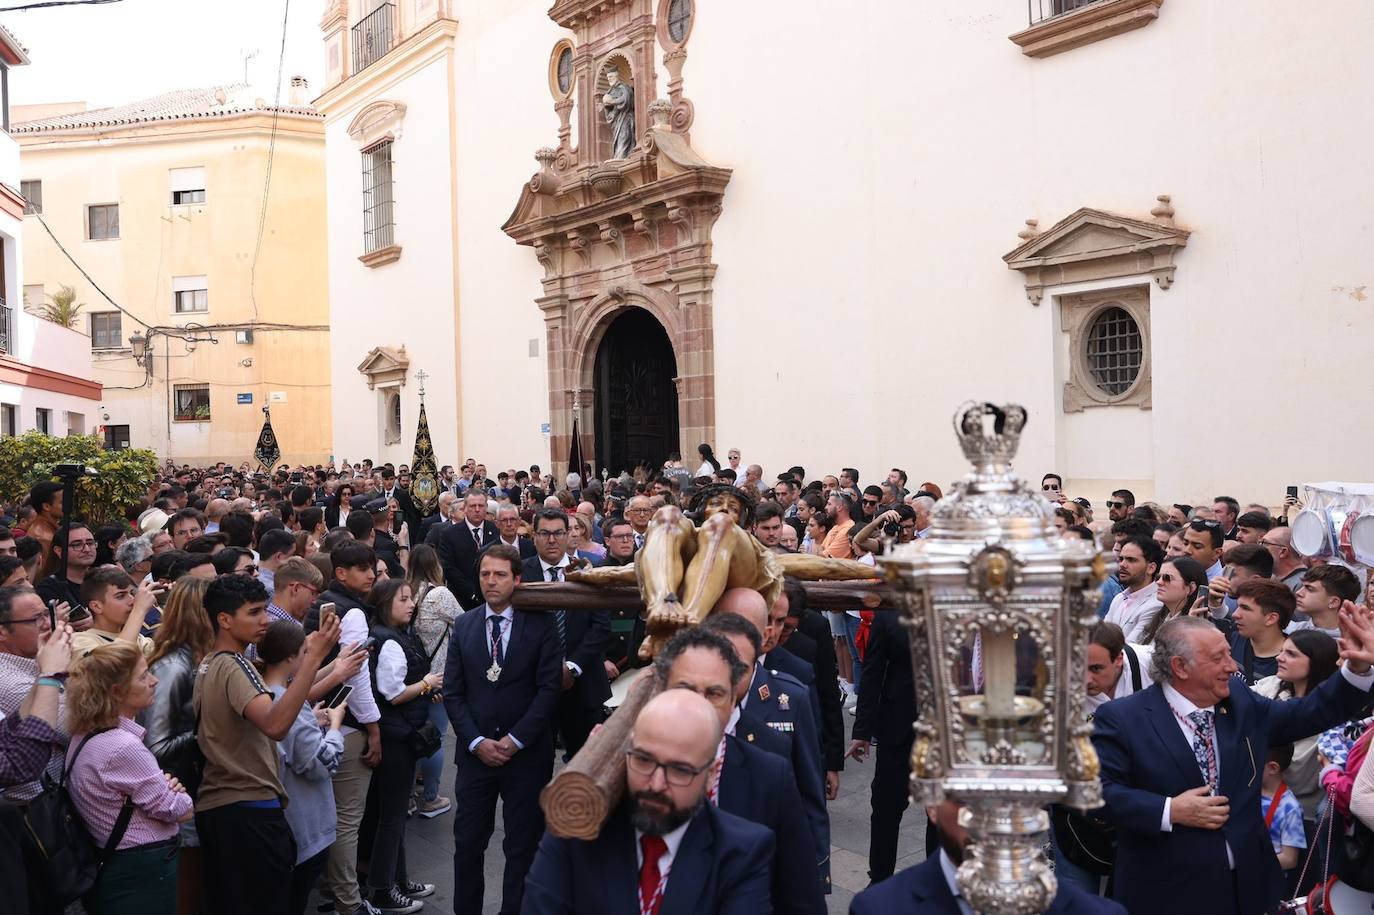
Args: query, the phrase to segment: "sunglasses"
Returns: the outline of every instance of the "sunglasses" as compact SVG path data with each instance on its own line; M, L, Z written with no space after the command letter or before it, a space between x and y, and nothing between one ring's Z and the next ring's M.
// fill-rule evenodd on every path
M1120 508L1125 507L1126 503L1119 501L1109 500L1105 503L1108 508Z
M1190 523L1190 527L1195 530L1199 531L1216 528L1220 528L1220 523L1214 520L1200 519L1193 519Z
M1042 484L1042 491L1053 491L1058 492L1061 488L1056 484Z
M866 498L862 500L864 505L871 505L875 506L879 504L879 499L874 499Z

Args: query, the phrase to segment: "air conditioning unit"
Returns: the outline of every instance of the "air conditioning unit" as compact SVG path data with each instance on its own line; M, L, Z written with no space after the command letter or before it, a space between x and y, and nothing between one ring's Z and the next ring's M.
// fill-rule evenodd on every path
M236 344L249 344L253 343L253 331L250 329L245 329L243 330L237 330L235 334Z

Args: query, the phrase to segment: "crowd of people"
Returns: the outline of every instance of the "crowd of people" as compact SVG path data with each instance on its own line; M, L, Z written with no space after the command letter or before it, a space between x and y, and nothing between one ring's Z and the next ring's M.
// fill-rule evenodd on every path
M900 912L921 899L934 911L968 911L953 876L968 843L954 803L927 809L926 862L895 874L917 704L907 633L890 611L816 612L791 578L772 607L756 590L728 588L704 624L675 635L643 671L644 615L635 611L523 610L512 605L520 582L560 582L571 569L632 563L662 505L697 511L704 493L734 492L743 524L765 549L869 562L891 545L929 536L941 488L895 469L871 485L852 467L813 480L800 465L770 478L731 449L724 464L703 444L695 469L674 455L660 467L600 479L584 467L558 481L535 466L492 473L476 460L440 469L437 505L428 513L412 494L410 468L366 461L253 474L248 466L167 467L122 524L89 525L63 516L60 484L39 482L0 530L0 866L13 911L50 915L79 900L90 913L303 913L311 902L341 915L420 911L436 888L407 869L407 819L453 817L455 913L481 913L498 799L504 820L501 912L825 912L830 891L830 815L848 760L872 786L868 889L853 900L853 912ZM1063 905L1090 911L1155 910L1269 912L1284 898L1328 886L1325 868L1303 866L1314 846L1336 859L1374 824L1374 769L1367 769L1374 603L1352 568L1299 556L1281 515L1222 496L1207 506L1138 504L1128 490L1113 492L1102 520L1050 473L1040 483L1060 535L1097 541L1117 555L1087 653L1088 701L1107 805L1089 814L1053 808L1050 846ZM660 691L636 719L626 764L627 798L593 842L547 834L538 798L558 764L576 754L637 676L653 677ZM91 880L53 881L30 826L54 802L74 810L100 868ZM456 778L447 795L441 782L449 730ZM1347 862L1342 885L1374 892Z

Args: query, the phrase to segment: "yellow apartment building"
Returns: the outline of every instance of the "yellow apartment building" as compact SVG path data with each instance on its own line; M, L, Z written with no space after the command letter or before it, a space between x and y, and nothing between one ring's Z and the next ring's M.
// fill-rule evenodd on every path
M33 311L64 286L73 287L82 306L75 328L89 337L95 379L103 385L103 402L90 426L102 430L109 448L146 447L181 464L250 460L263 420L262 407L270 405L284 463L329 459L331 424L323 119L306 102L304 80L293 79L290 105L274 107L250 96L244 85L175 91L126 105L91 110L83 102L15 107L11 132L22 150L24 308Z

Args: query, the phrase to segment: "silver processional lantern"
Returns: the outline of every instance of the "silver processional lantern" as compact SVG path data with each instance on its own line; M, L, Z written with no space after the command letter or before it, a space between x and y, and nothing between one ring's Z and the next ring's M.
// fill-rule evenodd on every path
M1057 884L1041 853L1050 822L1043 806L1056 802L1085 810L1102 805L1097 762L1084 711L1087 635L1097 618L1098 587L1110 569L1092 542L1058 538L1053 523L1054 505L1012 473L1011 465L1027 415L1022 406L968 402L955 413L955 432L974 469L934 508L931 537L903 545L881 561L900 598L905 624L909 627L919 710L912 760L914 795L929 806L950 798L964 805L960 817L973 843L957 875L962 893L975 910L985 913L1042 913L1052 904Z

